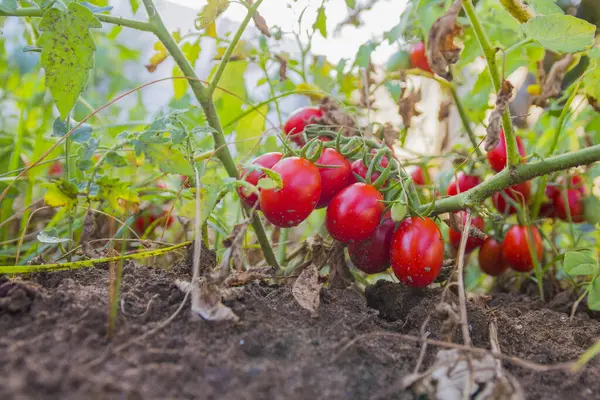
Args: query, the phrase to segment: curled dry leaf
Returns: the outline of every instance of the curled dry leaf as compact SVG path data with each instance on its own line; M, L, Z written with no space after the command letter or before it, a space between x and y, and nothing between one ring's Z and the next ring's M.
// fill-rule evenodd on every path
M329 259L330 270L329 279L329 287L342 289L351 285L355 280L346 262L344 251L344 245L339 242L335 242L334 246L332 247Z
M329 126L337 130L342 129L342 135L348 137L356 135L358 131L356 128L356 124L352 116L343 111L333 98L326 96L320 102L319 106L323 112L323 116L320 118L313 118L310 123Z
M456 349L450 350L439 350L434 365L424 373L418 374L411 374L403 379L404 388L410 388L415 395L440 400L453 400L467 398L475 400L524 400L523 390L515 377L505 371L499 373L495 358L489 354L482 356L472 356L470 361L467 356ZM471 388L469 393L463 393L467 388Z
M462 28L456 23L457 18L462 6L462 0L455 0L446 13L435 21L429 32L428 39L428 55L430 68L438 75L448 80L452 80L452 74L450 70L450 65L454 64L458 61L460 53L462 49L455 44L455 38L462 32Z
M264 18L260 15L258 11L255 11L255 12L252 17L256 27L262 34L268 37L271 37L271 34ZM253 2L253 0L247 0L248 5L252 6Z
M222 294L220 288L216 285L207 281L203 276L199 281L197 285L193 285L189 282L178 280L175 282L178 288L185 293L191 292L192 302L191 310L206 320L213 321L238 321L239 317L228 307L222 303Z
M445 120L449 117L450 113L450 109L452 104L452 101L446 100L440 104L440 106L438 114L438 121L441 121L440 122Z
M320 292L323 284L319 282L319 273L317 268L313 263L303 270L294 283L292 289L292 294L300 306L310 312L314 316L316 313L320 303Z
M457 232L462 232L464 229L464 225L460 216L458 213L449 213L449 218L443 221L452 229ZM471 225L469 229L469 236L479 239L485 240L487 238L487 234L486 234L477 228Z
M574 60L574 56L571 54L567 54L561 59L555 62L547 75L542 78L540 78L542 83L542 90L540 95L533 97L532 103L540 107L546 107L549 98L558 96L560 94L562 82L568 68Z
M498 145L501 128L501 118L505 111L512 96L514 87L508 80L504 80L501 87L500 91L498 92L494 110L491 112L487 129L487 134L484 146L487 152L493 149Z
M288 62L287 57L277 54L273 57L278 61L280 65L279 70L279 77L280 81L285 81L287 78L287 64Z
M403 96L399 99L398 104L398 111L402 119L404 124L407 128L411 126L411 121L413 117L421 114L421 112L416 109L416 104L421 101L421 91L420 89L416 91L405 91Z
M398 140L400 132L394 128L392 124L388 122L386 122L383 128L383 132L382 137L384 144L391 148L392 148L396 140Z

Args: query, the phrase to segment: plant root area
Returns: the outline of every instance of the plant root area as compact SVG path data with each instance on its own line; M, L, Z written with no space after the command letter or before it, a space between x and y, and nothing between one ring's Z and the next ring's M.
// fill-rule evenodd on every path
M167 324L162 324L180 308L184 295L174 284L176 279L189 279L189 271L178 267L168 271L125 263L119 311L113 338L107 339L109 270L107 266L63 272L34 274L24 281L0 281L0 399L7 399L342 399L413 399L413 393L401 385L402 378L413 372L421 351L421 343L398 338L398 333L418 337L424 320L430 316L427 328L430 340L440 338L443 322L434 316L441 294L441 289L411 290L399 284L382 281L367 289L365 296L352 289L322 289L318 315L312 315L298 305L292 294L291 285L271 286L263 282L251 283L242 288L237 299L226 303L240 318L239 322L208 322L190 314L189 303ZM467 305L469 328L474 346L490 349L489 320L496 317L500 348L503 354L543 364L573 361L600 338L600 321L580 310L571 321L565 311L541 306L525 295L497 294L487 305L471 300ZM504 361L502 366L519 380L528 399L591 399L600 397L600 363L594 359L579 374L562 371L536 371ZM421 371L432 365L439 347L428 345ZM455 343L461 343L459 326L453 333Z

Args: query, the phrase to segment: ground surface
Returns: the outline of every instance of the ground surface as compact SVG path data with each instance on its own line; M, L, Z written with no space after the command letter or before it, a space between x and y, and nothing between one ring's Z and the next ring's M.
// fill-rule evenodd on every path
M193 319L185 308L167 327L152 335L143 335L169 317L179 306L184 297L173 284L175 277L186 274L181 268L168 272L129 264L124 268L123 301L116 335L110 343L106 339L108 269L98 268L32 276L29 289L0 282L0 350L3 362L0 367L0 399L47 399L166 399L413 399L411 392L397 390L390 392L406 374L412 372L419 354L419 345L388 336L367 336L343 350L350 340L360 335L377 332L397 332L417 335L425 316L431 313L439 299L439 290L411 291L399 285L381 281L367 290L366 298L352 290L324 290L318 316L313 318L294 301L290 287L272 287L260 282L248 285L238 300L228 303L240 317L240 323L210 323ZM498 295L489 305L497 319L500 345L503 353L542 363L554 363L574 359L600 338L600 322L581 311L571 323L564 312L539 307L522 295ZM506 368L519 379L529 399L590 399L600 397L600 364L596 361L576 377L559 371L539 373L505 363ZM488 323L491 311L469 303L469 319L474 345L489 348ZM429 325L432 339L438 337L440 322L434 318ZM427 365L436 349L430 346Z

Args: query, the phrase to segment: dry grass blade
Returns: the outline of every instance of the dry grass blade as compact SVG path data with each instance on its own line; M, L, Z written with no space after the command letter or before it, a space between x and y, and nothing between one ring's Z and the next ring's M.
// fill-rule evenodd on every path
M501 128L501 119L507 107L512 96L514 87L508 80L504 80L501 87L500 91L498 92L494 110L491 113L489 119L489 124L487 128L487 134L484 146L487 152L493 149L498 145Z
M428 56L431 69L440 76L448 80L452 80L452 74L450 70L450 65L455 64L458 60L460 53L462 49L455 44L455 37L461 33L462 28L455 23L462 6L462 0L455 0L446 13L435 21L429 32L428 41Z

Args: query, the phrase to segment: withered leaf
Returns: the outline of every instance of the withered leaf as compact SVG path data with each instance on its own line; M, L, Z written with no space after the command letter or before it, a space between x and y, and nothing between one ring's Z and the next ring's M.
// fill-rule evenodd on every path
M277 54L273 57L278 61L280 65L279 70L279 77L280 81L285 81L287 78L287 62L288 64L287 58L281 55Z
M220 288L216 285L209 282L206 278L201 277L197 285L193 285L192 283L180 280L176 280L175 284L184 293L191 292L191 310L206 320L211 321L238 321L239 317L227 306L222 303L223 295Z
M252 17L255 25L260 32L264 35L271 38L271 34L264 18L258 11L255 11L255 12ZM253 2L253 0L247 0L248 4L248 5L252 6Z
M438 114L438 121L443 121L449 117L451 108L452 102L448 100L441 102Z
M398 102L398 111L402 119L404 124L407 128L411 126L411 121L413 117L421 114L422 113L415 108L416 104L421 101L421 91L420 89L416 91L405 91L403 97L400 98Z
M251 268L245 271L234 271L231 275L227 277L223 283L224 286L243 286L254 280L262 280L269 279L273 278L275 272L273 268L269 266L270 267L261 267Z
M395 129L391 123L387 122L386 122L383 128L383 141L388 147L392 148L392 147L397 139L398 141L399 135L399 131Z
M452 229L457 232L461 232L461 234L464 229L464 225L459 213L450 213L449 218L443 221ZM486 234L474 226L472 224L469 229L469 236L480 239L484 240L487 238L487 234Z
M512 96L514 87L508 80L504 80L499 92L498 92L494 110L491 112L487 129L487 134L484 146L486 151L490 151L498 145L501 128L501 119Z
M348 137L357 135L359 133L356 128L356 124L353 117L342 109L340 107L333 98L326 96L320 102L319 107L323 112L323 116L320 118L311 118L310 123L318 124L332 127L336 131L340 129L342 130L342 135Z
M295 299L301 307L309 311L312 315L316 315L316 312L320 304L320 292L323 284L319 282L319 273L315 265L311 264L303 270L294 283L292 289L292 293Z
M561 59L555 62L548 73L543 79L542 90L540 95L533 97L532 103L540 107L546 107L549 98L558 96L560 94L562 82L568 68L573 61L573 54L567 54Z
M351 273L345 259L344 246L341 242L335 242L335 243L331 250L329 261L330 268L329 281L329 287L342 289L348 287L354 281L354 277Z
M462 6L462 0L455 0L446 13L435 21L429 32L428 39L428 55L430 67L436 74L448 80L452 80L452 75L450 69L450 65L454 64L458 61L460 53L462 49L455 44L455 37L462 33L462 28L455 23Z

